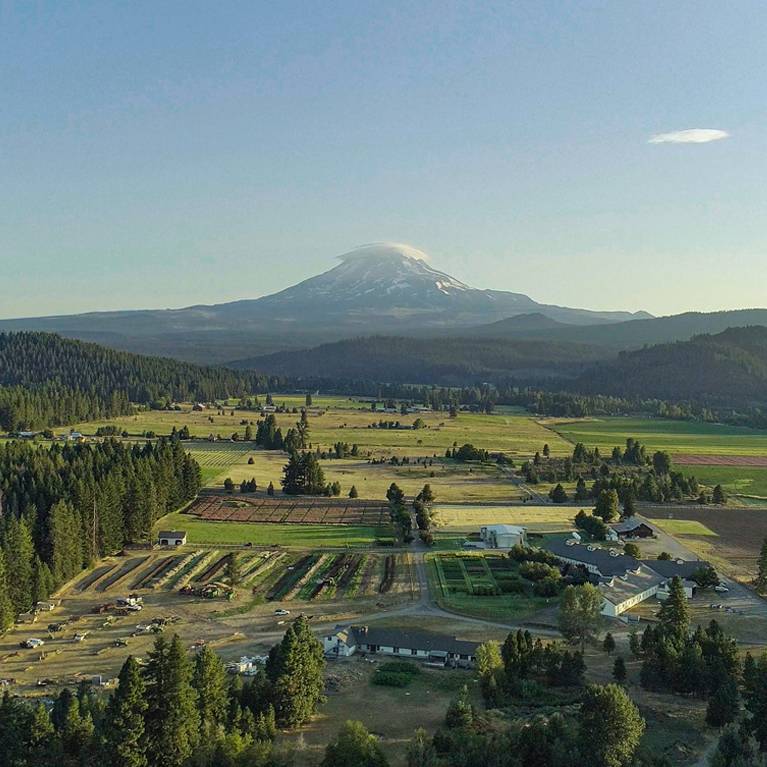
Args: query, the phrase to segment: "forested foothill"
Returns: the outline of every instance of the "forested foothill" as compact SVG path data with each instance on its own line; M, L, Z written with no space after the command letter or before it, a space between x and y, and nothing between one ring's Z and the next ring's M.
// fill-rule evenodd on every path
M33 430L131 413L133 404L161 407L175 401L205 401L263 391L278 384L277 380L247 373L239 373L223 368L202 367L169 359L148 357L117 351L95 344L65 339L53 334L30 332L0 333L0 428L8 431Z

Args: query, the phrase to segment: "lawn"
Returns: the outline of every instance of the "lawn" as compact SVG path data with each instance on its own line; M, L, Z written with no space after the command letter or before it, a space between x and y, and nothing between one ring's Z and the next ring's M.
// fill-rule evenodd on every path
M178 529L187 531L190 544L231 545L250 543L259 546L281 546L301 548L345 547L363 547L372 545L379 538L391 537L391 531L386 528L346 525L317 525L223 522L205 521L182 513L178 512L164 516L156 523L155 530L164 529Z
M573 443L582 442L589 447L598 447L603 454L608 453L615 446L624 446L627 437L635 437L652 450L665 450L669 452L714 455L764 455L767 451L767 432L753 429L717 424L647 418L623 417L608 417L576 420L552 419L545 422L552 431Z

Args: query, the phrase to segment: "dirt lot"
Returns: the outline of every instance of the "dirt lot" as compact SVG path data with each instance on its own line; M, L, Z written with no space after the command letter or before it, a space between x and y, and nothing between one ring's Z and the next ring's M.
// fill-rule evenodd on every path
M669 532L703 558L708 560L724 573L741 580L751 580L755 577L757 555L767 534L767 512L740 508L707 508L694 510L674 509L670 520L659 516L649 520L664 529L664 525L671 525ZM686 528L690 533L685 532L685 527L678 524L682 522L699 523Z
M241 522L253 522L291 524L337 524L379 526L387 525L389 518L388 507L382 503L364 500L311 498L302 497L297 499L273 498L261 495L240 495L236 496L216 495L208 495L199 497L186 512L207 520Z

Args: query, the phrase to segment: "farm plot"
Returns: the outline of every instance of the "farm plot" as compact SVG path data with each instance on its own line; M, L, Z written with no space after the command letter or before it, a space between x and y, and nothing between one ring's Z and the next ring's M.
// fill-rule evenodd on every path
M532 584L524 581L518 573L513 562L506 557L493 554L437 554L427 556L427 565L432 592L441 606L455 612L490 620L496 620L525 617L556 604L557 598L547 598L535 596L532 589Z
M122 586L124 581L130 574L135 572L138 568L149 560L150 556L144 556L131 559L106 577L99 580L95 587L97 591L101 592L118 585Z
M204 485L218 484L218 480L224 476L229 469L240 464L246 464L247 456L253 452L253 446L240 443L189 443L188 451L201 467Z
M185 513L205 520L289 524L320 524L382 526L387 523L389 514L386 506L378 502L306 498L290 499L276 499L265 496L226 496L210 495L199 497Z
M757 559L762 542L767 536L767 512L743 508L707 509L686 510L678 508L673 511L673 519L656 518L650 521L678 539L724 573L746 581L752 580L755 576Z

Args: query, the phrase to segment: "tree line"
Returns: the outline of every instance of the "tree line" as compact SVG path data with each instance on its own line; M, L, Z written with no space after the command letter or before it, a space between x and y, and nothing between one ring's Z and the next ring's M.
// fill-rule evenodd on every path
M0 628L4 631L17 614L28 610L101 556L118 552L127 544L147 540L154 522L161 516L178 508L196 496L201 485L200 466L183 449L178 441L160 440L155 443L129 445L112 439L92 444L55 444L50 447L12 441L0 446Z
M169 359L144 356L114 350L94 344L62 338L54 334L33 332L0 333L0 428L10 431L41 429L81 421L122 415L131 412L131 403L159 407L173 401L206 401L276 388L284 384L280 379L220 368L204 367Z

